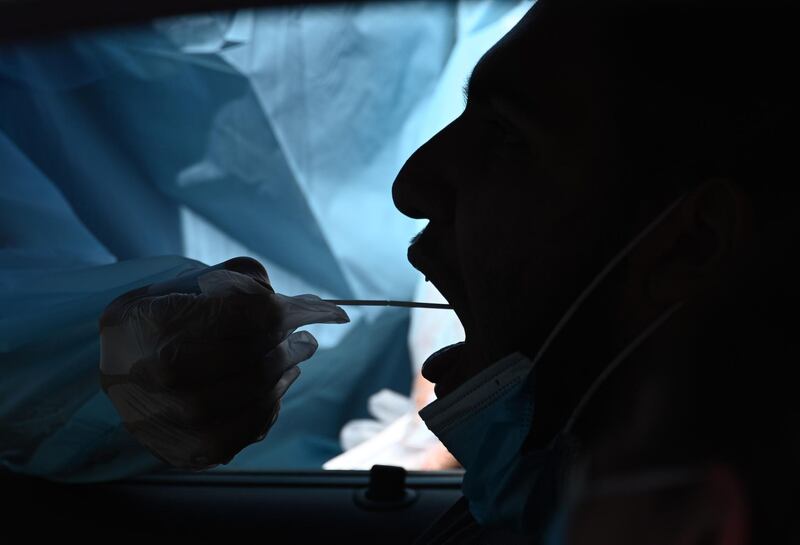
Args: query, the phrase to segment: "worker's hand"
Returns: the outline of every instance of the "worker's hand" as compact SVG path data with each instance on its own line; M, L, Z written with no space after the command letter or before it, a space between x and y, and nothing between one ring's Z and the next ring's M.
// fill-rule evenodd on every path
M316 339L307 332L293 332L297 327L313 323L343 323L349 321L345 311L312 295L289 297L274 293L264 268L253 259L238 258L195 274L134 290L110 303L100 320L101 352L100 372L102 386L120 414L128 430L155 455L176 468L201 469L228 462L244 447L263 438L277 417L281 398L300 373L297 364L311 357L317 348Z

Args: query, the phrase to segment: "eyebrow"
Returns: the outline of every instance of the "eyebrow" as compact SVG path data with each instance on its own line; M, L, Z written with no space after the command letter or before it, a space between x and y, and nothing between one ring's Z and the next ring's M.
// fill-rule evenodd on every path
M475 84L476 74L478 71L478 65L476 65L465 82L462 91L463 91L465 106L468 102L470 97L475 97L476 93L476 86Z
M482 67L485 63L486 54L479 61L473 69L470 75L465 82L462 89L462 92L464 96L465 105L467 104L470 98L477 98L483 94L483 83L481 80L486 78L486 75L481 75L481 72L485 72L486 70L485 66Z
M464 100L466 106L470 98L486 102L486 106L498 114L507 118L522 114L526 111L535 115L538 111L538 106L527 101L523 106L515 96L502 91L490 91L491 86L486 86L487 71L485 67L481 68L482 62L479 62L465 82L462 88ZM542 133L546 132L541 122L526 115L526 124ZM505 106L504 111L509 110L515 113L498 113L498 104Z

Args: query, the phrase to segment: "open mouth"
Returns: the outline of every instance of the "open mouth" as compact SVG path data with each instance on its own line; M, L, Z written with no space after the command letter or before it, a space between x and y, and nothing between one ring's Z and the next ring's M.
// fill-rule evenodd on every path
M408 251L408 259L412 266L424 274L427 280L431 281L450 304L466 329L467 305L459 286L460 278L457 272L444 258L447 254L441 250L442 239L431 224L414 237ZM425 378L436 385L434 391L437 397L442 397L454 389L455 384L450 384L460 363L459 359L466 342L460 342L441 349L430 356L423 366L422 373Z
M433 256L442 256L441 252L434 250L435 246L432 242L434 238L430 232L430 226L426 228L414 237L408 250L407 257L412 266L423 274L426 280L432 282L443 296L452 306L462 323L464 319L463 309L463 299L453 287L458 282L456 273L439 258Z

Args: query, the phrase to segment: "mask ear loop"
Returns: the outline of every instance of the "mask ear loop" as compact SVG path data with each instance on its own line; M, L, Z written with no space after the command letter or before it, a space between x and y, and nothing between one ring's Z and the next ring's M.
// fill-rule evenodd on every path
M555 326L538 351L532 363L532 368L540 360L558 335L584 302L594 291L597 287L621 261L627 257L629 253L665 219L684 199L686 194L682 194L646 226L643 230L618 252L579 295Z
M592 384L577 405L563 429L563 433L569 434L583 410L612 373L642 344L684 305L685 301L679 301L671 306L649 325L610 362ZM620 251L584 291L564 318L571 317L577 308L605 276L623 259L673 211L684 199L687 194L682 194L649 224Z
M558 322L539 349L531 365L533 369L572 317L599 285L637 245L653 231L682 203L686 196L684 192L668 206L657 216L636 236L615 255L580 294ZM571 441L570 432L581 412L592 397L616 368L640 345L662 325L682 306L684 302L679 302L668 309L657 319L647 327L619 354L612 361L592 384L572 412L566 424L552 441L551 445L560 443L567 444Z
M563 433L570 433L575 422L586 406L612 373L640 346L651 336L670 318L679 310L684 306L685 302L681 301L672 305L647 327L630 343L619 353L595 380L581 399L577 406L573 411L569 419L563 429Z

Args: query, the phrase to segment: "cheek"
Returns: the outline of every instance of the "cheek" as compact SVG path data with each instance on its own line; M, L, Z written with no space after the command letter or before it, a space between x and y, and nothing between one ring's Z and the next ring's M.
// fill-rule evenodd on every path
M536 257L531 250L530 243L535 234L535 207L531 205L532 176L523 169L513 169L503 165L486 178L479 190L462 192L456 212L456 238L464 284L478 334L482 336L490 357L497 358L519 347L514 345L523 333L530 280Z

